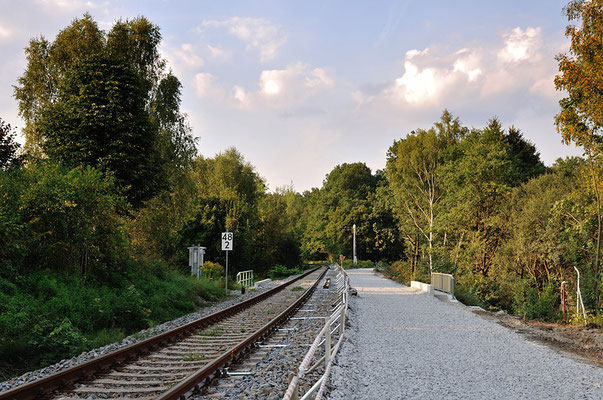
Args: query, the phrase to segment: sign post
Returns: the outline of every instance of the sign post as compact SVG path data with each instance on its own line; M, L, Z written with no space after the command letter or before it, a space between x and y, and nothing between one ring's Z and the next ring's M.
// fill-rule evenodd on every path
M357 263L356 248L356 224L353 224L353 262L356 266Z
M233 246L233 241L234 237L233 233L227 230L221 234L222 244L222 250L226 252L226 256L225 277L225 289L227 295L228 293L228 253L232 250Z

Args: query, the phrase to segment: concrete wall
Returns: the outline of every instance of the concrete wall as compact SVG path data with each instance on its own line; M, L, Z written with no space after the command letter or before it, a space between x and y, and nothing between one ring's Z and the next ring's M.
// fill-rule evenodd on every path
M424 283L415 281L411 281L411 287L419 290L425 293L429 293L430 295L434 295L434 293L433 286L429 284Z

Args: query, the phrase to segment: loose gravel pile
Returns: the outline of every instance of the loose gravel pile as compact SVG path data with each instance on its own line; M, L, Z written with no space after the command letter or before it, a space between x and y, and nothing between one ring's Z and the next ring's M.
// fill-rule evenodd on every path
M474 399L497 398L603 399L603 369L564 356L541 344L529 341L509 329L481 318L462 306L444 302L380 277L369 270L350 270L351 285L358 290L358 298L352 298L351 328L346 333L348 339L343 345L332 371L330 400L346 399L453 398Z
M120 342L107 345L81 354L70 359L65 359L53 365L34 371L26 373L18 377L0 383L0 393L7 391L15 387L40 379L76 365L78 365L90 360L104 355L122 348L181 326L205 316L222 310L232 306L253 297L298 276L296 275L281 281L270 282L258 289L251 291L247 291L245 295L241 295L233 291L236 297L202 309L198 311L139 332L125 338Z

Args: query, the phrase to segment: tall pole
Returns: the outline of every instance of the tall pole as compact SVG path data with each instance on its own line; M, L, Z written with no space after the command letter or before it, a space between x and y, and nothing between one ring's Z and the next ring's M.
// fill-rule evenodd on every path
M356 247L356 226L354 223L353 228L353 261L355 265L357 264Z
M228 294L228 255L229 251L227 249L226 253L226 257L225 276L225 290L227 296ZM226 230L227 234L229 232L228 227Z

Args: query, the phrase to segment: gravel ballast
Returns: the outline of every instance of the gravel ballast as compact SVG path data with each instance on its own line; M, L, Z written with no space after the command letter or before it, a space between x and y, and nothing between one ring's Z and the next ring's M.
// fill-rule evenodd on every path
M465 307L441 301L429 295L380 277L371 270L348 270L352 286L358 290L358 298L352 298L351 328L346 333L347 338L332 369L330 399L461 398L465 399L512 398L603 399L603 369L558 353L542 344L529 341L511 330L477 316Z

